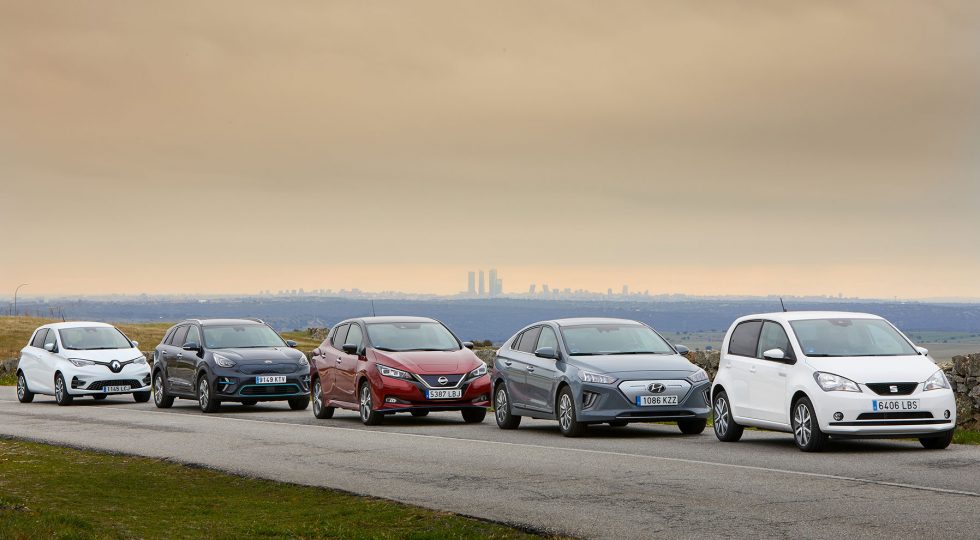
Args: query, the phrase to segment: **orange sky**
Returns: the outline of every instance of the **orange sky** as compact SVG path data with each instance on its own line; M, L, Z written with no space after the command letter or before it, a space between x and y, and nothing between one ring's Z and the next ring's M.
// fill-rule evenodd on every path
M459 2L30 2L0 0L0 296L26 281L32 294L253 292L298 287L453 293L466 288L466 270L498 267L507 292L524 292L532 281L561 287L699 294L836 294L885 297L980 296L980 5L975 2Z

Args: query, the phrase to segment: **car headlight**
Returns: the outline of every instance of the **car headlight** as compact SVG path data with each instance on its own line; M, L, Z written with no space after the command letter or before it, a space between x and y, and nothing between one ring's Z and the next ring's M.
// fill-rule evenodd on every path
M131 360L132 363L138 365L146 364L147 362L145 357L141 355Z
M818 385L825 391L838 391L861 392L859 386L852 380L834 374L822 372L815 372L813 376Z
M235 367L236 363L230 359L222 355L218 354L213 354L213 357L216 364L221 367L228 368Z
M583 382L605 384L613 384L616 380L615 378L609 376L586 371L578 370L578 376Z
M96 364L93 361L84 359L73 358L69 358L68 361L76 367L90 366Z
M467 375L467 379L473 378L477 378L487 374L488 372L487 364L481 361L481 365L478 367L470 371Z
M708 375L704 369L699 368L697 371L692 374L687 378L689 382L694 383L699 383L708 380Z
M942 370L938 370L924 382L923 391L943 389L951 389L951 385Z
M405 379L412 379L411 374L405 371L397 369L387 366L381 364L377 364L377 367L381 375L394 378Z
M298 361L298 363L300 367L307 366L309 365L309 361L304 354Z

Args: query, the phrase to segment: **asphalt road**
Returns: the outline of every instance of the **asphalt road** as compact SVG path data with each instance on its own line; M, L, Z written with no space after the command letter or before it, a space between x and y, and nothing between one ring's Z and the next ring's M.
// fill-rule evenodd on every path
M853 441L833 443L829 452L808 455L797 451L789 435L747 431L740 443L719 443L708 430L701 436L683 436L673 425L636 425L623 428L593 427L583 439L563 439L553 422L527 421L516 431L498 430L489 414L484 424L465 425L458 413L435 413L425 418L389 417L384 425L367 429L353 412L338 411L333 420L317 421L310 410L293 412L283 402L250 407L225 405L221 414L203 415L192 401L178 401L170 411L121 397L100 402L79 399L72 407L58 407L51 398L39 396L32 405L18 404L12 387L0 387L0 434L35 440L161 458L287 482L328 487L559 533L589 538L740 538L925 537L980 538L980 446L952 446L944 451L925 451L916 441Z

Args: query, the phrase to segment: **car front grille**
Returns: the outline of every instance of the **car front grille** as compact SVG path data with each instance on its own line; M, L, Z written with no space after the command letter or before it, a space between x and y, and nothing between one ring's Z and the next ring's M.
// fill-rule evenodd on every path
M261 364L259 365L244 365L240 366L239 371L244 374L252 375L271 374L288 374L296 371L297 367L293 364L277 364L269 365Z
M858 415L857 420L880 420L903 419L926 419L933 418L933 415L929 412L881 412L877 413L862 413Z
M107 381L103 380L91 382L85 389L88 390L101 390L107 386L128 386L131 388L139 388L143 386L138 380L120 380L116 381L112 380Z
M901 382L899 383L867 383L866 386L877 394L880 395L909 395L915 390L919 383L911 382ZM896 391L891 391L894 386Z
M446 375L416 375L420 378L431 388L451 388L456 386L456 385L464 375L462 374L448 374ZM438 381L440 377L444 377L448 380L444 385Z
M289 384L285 385L253 386L244 387L241 391L240 394L244 396L279 395L300 393L300 389L294 384Z

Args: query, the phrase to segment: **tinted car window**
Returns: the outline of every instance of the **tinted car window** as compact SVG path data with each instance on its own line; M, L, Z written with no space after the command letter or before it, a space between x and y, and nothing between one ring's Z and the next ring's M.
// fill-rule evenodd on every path
M550 347L557 351L558 349L558 342L556 334L552 328L546 326L541 329L538 341L535 350L546 347Z
M195 343L193 344L201 345L201 337L199 329L195 326L190 326L187 331L186 336L182 344Z
M175 346L180 346L184 343L184 339L186 335L188 330L188 326L180 326L175 332L171 340L171 344Z
M533 353L536 342L542 327L535 327L524 332L521 338L518 350L529 353Z
M762 321L747 321L738 325L733 332L730 339L728 352L731 354L750 357L755 357L757 350L758 340L762 324Z
M349 324L345 324L338 327L337 328L332 339L331 343L334 347L339 349L344 343L349 329Z
M51 350L56 350L57 348L56 333L53 331L49 331L46 336L44 340L43 346L52 345L54 348Z
M31 343L31 347L43 348L43 345L45 337L49 330L45 328L46 329L41 329L37 331Z
M780 349L789 356L793 356L787 334L781 325L767 320L763 325L759 339L759 343L757 349L757 357L762 358L765 351L772 349Z
M175 332L176 328L172 328L167 331L167 332L164 337L161 341L161 344L167 344L169 345L173 336Z
M351 344L360 346L362 342L363 335L360 326L356 324L351 324L344 342L346 344Z

